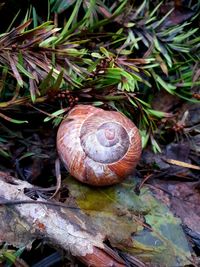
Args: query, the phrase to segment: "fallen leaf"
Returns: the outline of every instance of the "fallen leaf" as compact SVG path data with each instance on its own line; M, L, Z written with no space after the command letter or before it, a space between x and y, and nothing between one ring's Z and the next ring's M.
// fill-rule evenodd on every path
M178 181L170 181L165 180L165 181L154 179L151 182L155 197L160 200L168 206L173 213L181 219L184 226L184 230L190 235L196 245L200 247L200 223L199 225L200 217L200 205L199 207L200 199L200 186L199 182L189 182L185 183Z
M183 266L190 263L191 256L187 241L183 231L180 225L181 221L173 216L169 209L154 198L147 187L143 187L139 196L134 192L135 183L132 177L119 185L103 188L94 188L81 184L73 179L68 178L66 182L71 196L66 201L66 203L73 203L79 207L85 216L85 225L89 225L102 235L112 246L117 248L134 256L149 266L154 266L164 264L169 267L174 266Z

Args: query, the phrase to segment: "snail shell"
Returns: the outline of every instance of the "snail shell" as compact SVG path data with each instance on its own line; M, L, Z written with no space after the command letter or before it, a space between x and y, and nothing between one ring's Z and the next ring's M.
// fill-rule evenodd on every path
M120 182L130 174L134 169L139 160L141 153L141 140L138 129L133 122L119 112L111 111L107 111L88 105L77 105L69 112L67 118L63 120L58 130L57 137L57 147L58 153L65 166L72 176L85 183L97 186L101 186L115 184Z

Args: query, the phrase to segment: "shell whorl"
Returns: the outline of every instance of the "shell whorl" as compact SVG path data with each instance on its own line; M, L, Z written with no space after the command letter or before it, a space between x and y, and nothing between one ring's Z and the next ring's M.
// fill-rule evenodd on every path
M100 125L98 125L95 131L90 132L87 128L87 120L81 127L80 139L82 148L88 157L97 162L104 163L111 163L115 162L119 160L124 156L128 149L130 143L128 135L125 129L119 124L115 122L105 122Z
M91 106L78 105L69 112L67 119L62 122L59 128L57 136L57 147L59 155L67 168L72 175L82 182L94 185L108 185L120 182L122 180L133 171L141 155L141 142L138 130L134 124L127 118L119 112L111 111L107 111Z

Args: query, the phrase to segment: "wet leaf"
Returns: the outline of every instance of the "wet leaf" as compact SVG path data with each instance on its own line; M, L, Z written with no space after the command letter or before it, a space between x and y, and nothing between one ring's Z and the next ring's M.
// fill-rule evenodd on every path
M132 178L119 185L105 188L92 188L81 184L69 178L66 180L70 195L67 201L76 203L76 204L86 216L85 224L90 225L93 227L107 239L108 239L112 246L134 255L140 260L153 266L163 264L164 261L166 266L183 266L189 262L191 256L186 238L180 225L180 220L174 217L167 207L162 204L154 198L147 187L143 187L139 196L134 192L135 183Z
M154 188L154 192L157 198L158 198L169 206L172 211L181 219L184 226L184 231L186 227L187 228L186 232L192 239L195 244L200 248L200 238L199 234L200 230L200 223L199 225L200 217L200 210L199 203L200 199L199 190L199 182L189 182L185 183L178 181L174 181L173 184L165 179L165 181L157 179L151 182L157 186Z

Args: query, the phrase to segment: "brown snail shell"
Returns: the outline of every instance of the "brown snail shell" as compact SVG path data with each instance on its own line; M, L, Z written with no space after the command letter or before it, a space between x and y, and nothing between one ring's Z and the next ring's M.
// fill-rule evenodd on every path
M120 113L115 111L107 111L88 105L76 105L69 113L66 120L65 118L58 129L57 138L57 147L58 153L65 166L72 176L85 183L97 186L101 186L115 184L120 182L130 174L134 169L139 160L141 153L141 139L137 128L132 121Z

